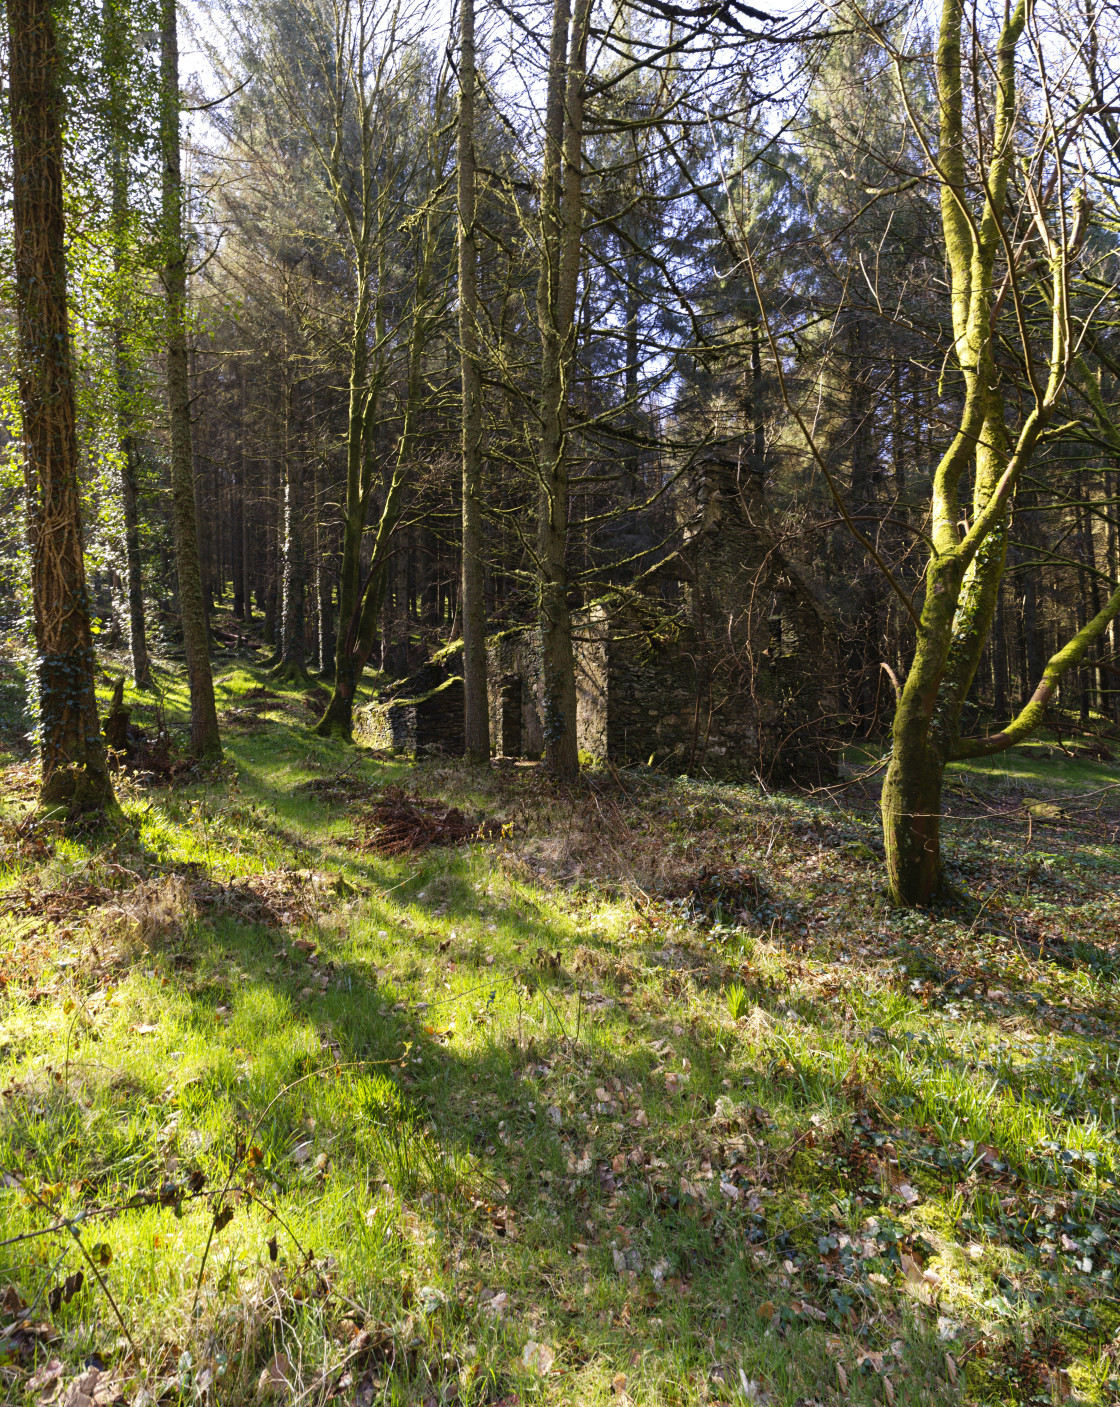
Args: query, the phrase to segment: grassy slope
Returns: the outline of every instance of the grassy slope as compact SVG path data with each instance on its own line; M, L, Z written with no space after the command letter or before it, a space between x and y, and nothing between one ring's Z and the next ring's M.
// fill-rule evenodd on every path
M0 1271L44 1329L0 1339L6 1399L20 1402L35 1363L57 1355L67 1380L95 1353L131 1401L141 1380L157 1400L252 1400L262 1369L291 1378L305 1402L557 1402L799 1402L1112 1401L1120 1392L1109 1352L1120 1317L1116 1119L1120 1058L1115 1036L1120 887L1115 846L1076 832L960 822L950 842L958 906L926 915L889 911L869 819L802 799L644 776L599 779L567 798L527 769L475 777L456 765L409 767L311 737L299 694L252 700L261 678L243 666L220 670L227 764L176 789L123 789L140 836L114 842L16 834L28 769L8 768L0 895L0 1170ZM396 780L513 824L509 839L388 860L341 845L369 800L352 792ZM732 910L704 923L655 892L686 888L704 864L750 866L768 893L741 927ZM84 1266L87 1284L52 1310L49 1291ZM555 1355L547 1376L523 1364L527 1340ZM260 925L246 883L271 902L282 926ZM183 718L182 686L166 674L168 718ZM29 1236L85 1213L74 1228L104 1284L65 1229ZM726 990L740 983L744 1013L733 1019ZM333 793L305 786L346 772Z

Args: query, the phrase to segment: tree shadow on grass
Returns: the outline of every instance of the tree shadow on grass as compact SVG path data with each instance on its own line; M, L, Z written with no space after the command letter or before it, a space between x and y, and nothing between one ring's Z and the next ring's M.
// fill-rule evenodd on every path
M441 929L418 927L415 906L381 893L358 918L306 926L298 936L318 947L314 966L294 944L295 935L220 919L153 948L125 1027L74 1041L61 1134L74 1177L85 1173L94 1202L141 1200L119 1214L104 1235L115 1247L111 1280L129 1320L143 1313L145 1274L152 1304L178 1305L160 1351L192 1340L182 1318L222 1186L234 1218L215 1233L201 1285L210 1343L222 1341L223 1325L268 1283L275 1302L246 1350L254 1377L283 1343L306 1388L327 1359L340 1366L329 1381L348 1399L373 1386L383 1401L484 1400L532 1387L528 1371L511 1367L528 1336L551 1344L562 1383L593 1396L622 1370L650 1401L673 1385L709 1383L716 1363L740 1366L786 1401L824 1391L834 1374L822 1324L792 1316L781 1337L765 1338L756 1309L780 1291L753 1253L794 1244L771 1200L724 1199L681 1175L714 1153L711 1092L719 1086L695 1036L681 1027L674 1056L691 1059L695 1086L671 1095L653 1079L664 1058L629 1029L621 992L570 1020L579 985L563 967L573 943L570 925L540 914L503 920L513 947L495 955L469 943L463 990L441 1003L419 1001L410 980L379 973L379 923L406 934L428 979L449 980L439 934L470 916L471 892L459 857L425 856L419 882L443 882ZM95 1050L119 1069L85 1096L100 1121L121 1120L132 1132L91 1155L76 1070ZM96 1291L59 1305L56 1320L73 1342L105 1340L110 1316ZM30 1267L12 1254L6 1269L29 1302L56 1272L43 1260ZM180 1209L159 1205L161 1184L189 1189L199 1176L205 1186ZM561 954L560 970L533 966L535 947ZM7 1103L0 1124L33 1112ZM742 1185L775 1191L753 1172ZM326 1346L339 1333L358 1348Z

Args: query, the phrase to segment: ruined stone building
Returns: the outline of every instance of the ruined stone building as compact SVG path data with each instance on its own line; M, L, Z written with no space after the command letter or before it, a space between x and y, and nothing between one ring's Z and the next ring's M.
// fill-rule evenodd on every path
M662 553L659 567L589 606L574 617L580 754L618 764L649 763L662 769L731 779L816 780L835 776L837 719L835 632L827 609L775 541L759 491L732 463L715 459L704 464L680 502L679 551ZM488 651L492 746L497 754L518 758L540 757L543 748L539 644L535 627L496 635ZM402 701L372 710L380 720L370 740L415 751L438 748L462 752L462 689L453 655L405 683Z

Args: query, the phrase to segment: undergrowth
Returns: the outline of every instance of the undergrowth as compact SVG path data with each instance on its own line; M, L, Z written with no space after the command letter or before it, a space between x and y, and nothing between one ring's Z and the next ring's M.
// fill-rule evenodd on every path
M890 909L871 808L848 791L810 797L638 773L589 773L575 790L558 791L530 765L473 772L454 760L412 764L313 737L305 697L239 661L217 671L227 760L217 769L120 782L130 832L79 837L27 826L35 774L18 758L6 768L0 864L0 1367L6 1401L61 1400L80 1379L107 1402L602 1403L1118 1401L1120 1049L1116 1037L1120 880L1107 815L1078 828L1009 812L1006 791L948 826L952 899L925 913ZM385 857L369 844L369 816L387 787L456 805L488 838ZM187 710L182 679L161 669L163 719L181 744ZM134 722L155 727L156 704L134 695Z

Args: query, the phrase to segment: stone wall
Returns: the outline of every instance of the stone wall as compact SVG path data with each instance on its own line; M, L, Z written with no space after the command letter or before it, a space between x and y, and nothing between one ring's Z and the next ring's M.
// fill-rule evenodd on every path
M487 651L488 685L491 743L493 751L499 755L521 758L538 758L543 754L544 742L541 704L541 666L539 632L533 626L504 632L488 641Z
M735 464L715 462L702 465L680 503L680 549L665 571L680 583L674 603L632 590L616 592L574 617L578 746L583 754L618 763L652 763L666 770L734 779L819 781L835 778L838 698L834 623L804 577L780 551L756 485L745 486ZM420 754L436 750L463 753L463 688L458 655L449 649L398 688L396 697L360 709L358 726L373 745ZM534 626L505 631L488 641L487 668L492 749L500 755L537 759L543 752L540 639Z
M829 715L829 695L820 665L827 650L816 614L788 605L781 652L774 639L756 655L742 646L740 652L720 651L692 623L680 621L676 630L652 632L625 600L595 608L589 619L578 621L577 666L580 750L619 763L651 763L667 770L738 779L822 780L834 777L836 763L829 750L835 722ZM789 644L794 619L801 634L796 646ZM775 622L765 624L776 635Z
M445 663L430 663L402 683L396 696L386 700L376 700L356 710L354 729L359 739L371 746L420 756L437 752L461 756L464 750L464 694L462 676L450 673Z
M778 549L757 490L744 490L734 465L715 463L702 466L690 500L675 569L685 585L675 608L631 591L610 596L573 619L576 664L578 745L583 754L618 763L652 763L668 770L768 782L834 779L837 697L833 623L808 584ZM528 629L504 636L490 651L491 723L495 748L516 756L541 755L539 636Z

